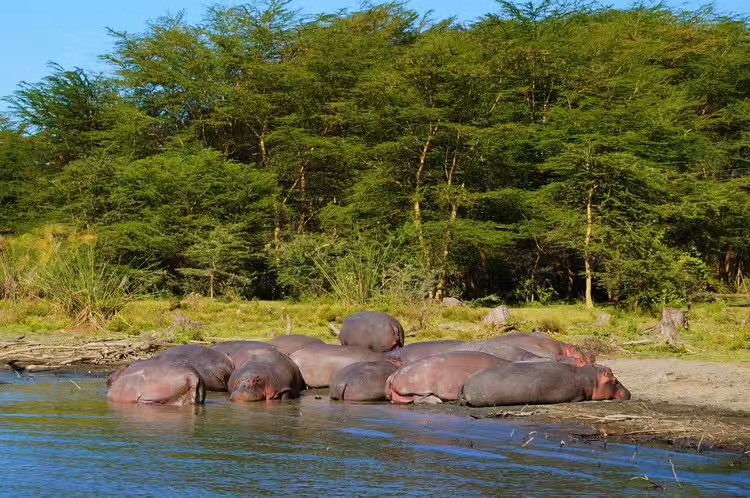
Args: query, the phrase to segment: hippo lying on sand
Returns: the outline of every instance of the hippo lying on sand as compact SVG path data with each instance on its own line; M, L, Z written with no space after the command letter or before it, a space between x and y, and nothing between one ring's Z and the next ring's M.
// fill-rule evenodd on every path
M173 362L187 365L195 369L201 377L207 390L212 391L227 391L227 382L234 369L234 364L230 358L225 354L219 351L200 345L184 345L171 348L160 354L157 358L165 359Z
M542 363L515 363L503 364L478 372L466 379L460 398L460 403L472 406L495 406L571 402L589 400L630 400L630 393L616 378L609 368L597 365L580 367L558 362L544 362Z
M386 396L394 403L410 403L415 402L438 403L442 401L450 401L458 399L460 392L466 378L479 371L508 362L486 353L470 351L454 351L430 357L402 366L386 380Z
M197 372L192 367L182 364L178 364L163 359L156 358L134 362L109 379L110 388L107 395L108 401L120 403L131 403L173 405L178 406L204 403L205 390L203 381Z
M361 347L342 346L326 344L315 344L293 353L290 357L299 368L306 385L312 388L321 388L328 387L334 374L343 368L353 363L364 361L376 361L385 359L385 354L377 353Z
M404 345L404 329L397 319L385 313L364 311L351 315L343 323L339 336L341 344L345 346L357 346L366 348L376 352L387 352Z
M282 353L289 355L299 350L314 344L324 344L324 342L317 338L301 335L287 335L274 338L269 341L269 343L278 349Z
M409 363L454 350L459 346L465 343L461 341L453 340L439 340L437 341L428 341L413 343L395 349L387 353L388 359L399 365Z
M335 400L356 401L386 401L385 388L386 380L398 368L389 361L375 361L373 362L360 362L354 363L338 371L332 378L330 384L330 398Z
M496 337L491 340L497 342L522 348L538 356L547 357L558 360L563 357L575 358L581 364L595 364L595 356L592 354L587 354L582 352L574 345L559 341L544 334L536 333L522 333L518 332Z
M525 349L510 344L506 344L502 342L491 340L486 341L466 342L456 346L452 351L476 351L486 353L508 361L523 361L546 360L550 360L550 358L544 358ZM558 360L563 358L562 355L552 359Z

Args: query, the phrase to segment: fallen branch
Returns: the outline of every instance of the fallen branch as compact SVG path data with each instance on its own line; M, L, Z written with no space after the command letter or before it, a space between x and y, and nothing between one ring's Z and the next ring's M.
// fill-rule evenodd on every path
M598 423L620 422L628 420L640 420L651 419L654 417L648 416L633 415L621 414L617 414L607 415L602 417L598 416L584 414L580 414L579 418L594 420Z
M518 412L500 410L500 411L483 414L470 414L470 417L474 419L499 418L514 417L522 417L533 416L538 412L534 411L526 412L522 410Z

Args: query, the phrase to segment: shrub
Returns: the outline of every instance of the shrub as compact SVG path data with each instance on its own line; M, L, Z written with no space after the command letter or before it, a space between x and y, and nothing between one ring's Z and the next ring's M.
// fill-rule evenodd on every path
M127 302L132 298L133 290L127 275L99 259L92 244L80 244L78 245L59 245L51 260L40 268L38 282L42 293L78 324L86 323L96 326L101 326L124 307Z

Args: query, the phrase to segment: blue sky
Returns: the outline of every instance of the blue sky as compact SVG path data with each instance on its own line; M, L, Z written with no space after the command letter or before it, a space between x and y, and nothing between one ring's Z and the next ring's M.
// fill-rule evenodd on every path
M0 15L0 96L10 95L21 81L36 82L49 73L47 65L49 61L57 62L66 68L77 66L89 69L105 69L96 57L109 51L113 42L107 34L106 27L136 33L144 29L146 21L167 13L184 9L191 21L199 21L207 5L218 3L210 0L3 0ZM497 11L497 3L493 0L410 0L410 6L419 11L433 10L436 18L455 16L461 20L471 20L489 12ZM341 8L358 8L359 0L293 0L292 6L306 12L328 12ZM750 5L744 0L719 0L714 4L719 10L734 12L750 12ZM690 8L703 3L694 0L678 4ZM629 1L613 0L614 5L629 5ZM220 3L227 5L247 2L226 0ZM6 107L0 103L0 109Z

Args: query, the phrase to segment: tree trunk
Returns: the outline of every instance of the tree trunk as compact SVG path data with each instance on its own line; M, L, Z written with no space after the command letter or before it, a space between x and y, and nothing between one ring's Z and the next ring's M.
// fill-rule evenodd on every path
M591 262L590 245L592 234L593 223L592 206L593 195L596 185L592 185L588 193L586 210L587 208L587 226L584 244L584 253L585 275L586 280L585 291L586 307L591 310L594 306L592 296L592 279Z
M422 177L425 167L431 141L434 137L438 127L430 124L428 134L419 157L419 164L415 179L415 186L413 206L414 216L414 223L417 233L419 245L423 253L425 269L429 271L431 267L431 260L428 248L424 236L422 226L423 225L422 218L420 200L420 193Z
M256 136L258 140L258 144L261 157L260 166L266 166L268 156L266 147L265 138L268 133L268 128L267 121L263 121L261 124L261 131L259 132L253 130L253 132Z
M210 298L214 298L214 289L215 275L215 271L216 270L213 269L209 270L209 294Z
M442 266L440 276L437 285L435 295L435 299L439 301L442 300L447 276L447 263L449 258L451 245L457 219L457 210L458 204L456 199L453 199L450 204L451 209L448 228L444 238ZM461 187L463 189L463 183Z
M305 209L307 206L307 193L308 189L306 171L306 161L303 161L300 168L299 176L300 192L302 201L302 205L303 209L300 216L296 232L300 234L304 232L305 223Z
M458 201L458 194L451 191L457 168L458 153L461 137L460 131L458 130L456 140L456 147L453 152L450 162L448 160L448 155L446 152L445 167L445 173L447 182L450 208L449 223L444 238L441 265L441 269L434 296L437 301L441 301L444 295L444 291L447 277L447 265L449 258L451 245L457 219ZM464 189L464 184L461 184L460 190Z

